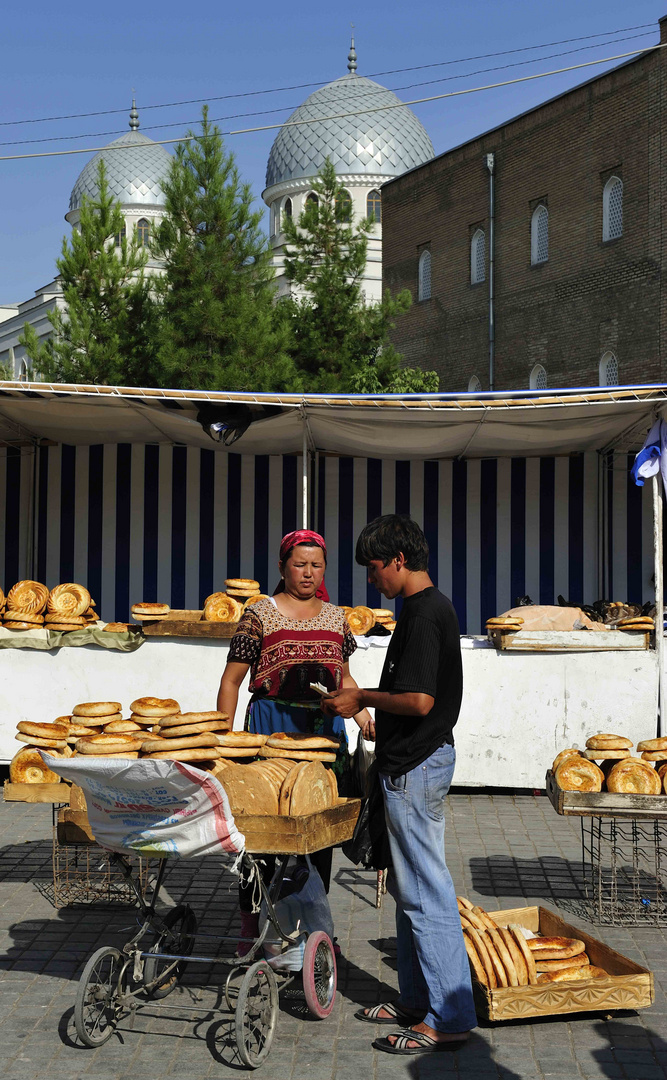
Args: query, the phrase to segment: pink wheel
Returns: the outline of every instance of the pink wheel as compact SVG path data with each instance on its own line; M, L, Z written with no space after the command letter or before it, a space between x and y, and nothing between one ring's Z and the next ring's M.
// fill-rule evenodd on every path
M306 1002L310 1012L316 1019L324 1019L331 1013L334 1004L337 984L337 969L333 945L327 934L322 931L310 933L306 941L302 971L303 985Z

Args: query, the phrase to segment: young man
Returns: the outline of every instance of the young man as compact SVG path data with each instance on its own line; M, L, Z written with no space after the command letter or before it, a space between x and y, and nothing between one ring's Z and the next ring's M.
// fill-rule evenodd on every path
M453 729L458 717L462 695L462 669L458 620L451 602L435 588L428 574L428 544L419 526L407 515L384 515L367 524L356 543L356 562L368 568L368 580L389 600L401 595L404 602L387 653L378 690L344 689L323 699L327 711L349 718L368 706L375 709L376 749L393 867L389 875L389 888L396 901L399 1001L359 1011L356 1016L363 1021L404 1026L372 1044L378 1049L395 1054L417 1054L457 1048L476 1024L469 970L453 883L445 861L445 798L451 785L455 762Z

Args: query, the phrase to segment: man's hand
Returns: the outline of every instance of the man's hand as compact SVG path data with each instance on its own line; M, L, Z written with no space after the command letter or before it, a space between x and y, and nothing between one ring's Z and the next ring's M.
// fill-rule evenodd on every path
M324 713L331 717L338 715L344 718L352 718L364 708L362 700L362 693L358 687L342 689L336 692L322 697L321 702Z

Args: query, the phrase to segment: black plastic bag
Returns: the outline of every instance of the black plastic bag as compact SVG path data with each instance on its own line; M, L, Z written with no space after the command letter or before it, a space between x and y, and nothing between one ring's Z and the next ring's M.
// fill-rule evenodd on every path
M385 870L391 866L391 860L384 808L384 804L377 763L373 761L368 771L367 780L367 788L368 794L362 805L352 838L342 845L343 854L356 865L379 870Z

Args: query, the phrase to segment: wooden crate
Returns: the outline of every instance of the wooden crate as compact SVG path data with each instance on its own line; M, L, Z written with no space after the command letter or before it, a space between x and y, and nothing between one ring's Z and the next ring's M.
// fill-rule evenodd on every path
M565 791L557 785L553 771L548 769L546 776L546 787L547 795L557 813L563 816L631 818L643 820L667 819L667 795L645 795L626 793Z
M235 819L237 827L245 837L246 850L251 853L284 854L304 855L342 843L352 837L361 804L360 799L339 799L337 806L314 814L295 817L266 815L266 816L237 814ZM85 809L64 808L58 814L57 835L59 844L88 844L96 842Z
M228 639L232 637L236 630L238 622L225 623L202 621L202 610L174 609L160 620L141 623L144 634L149 637L184 637Z
M611 949L603 943L565 922L556 913L540 906L488 912L501 927L512 922L543 935L576 938L585 942L586 950L592 964L608 972L608 977L568 983L502 988L490 990L473 979L473 988L478 1015L493 1021L516 1020L530 1017L593 1011L632 1010L651 1006L654 1001L654 977L650 971Z
M583 630L579 631L534 631L522 630L515 633L509 633L489 630L488 636L496 648L500 650L536 651L537 652L646 650L650 647L650 632L620 630L600 631Z
M3 795L5 801L25 802L27 803L68 804L70 800L70 785L63 782L59 783L38 783L34 784L22 783L13 783L8 780L4 782Z

